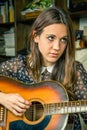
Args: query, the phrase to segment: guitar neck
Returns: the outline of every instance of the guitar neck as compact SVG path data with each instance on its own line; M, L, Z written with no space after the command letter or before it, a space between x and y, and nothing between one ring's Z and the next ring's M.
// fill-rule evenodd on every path
M80 101L75 101L63 102L57 103L45 104L45 113L46 115L61 114L77 113L82 112L86 112L87 110L87 100L78 100Z

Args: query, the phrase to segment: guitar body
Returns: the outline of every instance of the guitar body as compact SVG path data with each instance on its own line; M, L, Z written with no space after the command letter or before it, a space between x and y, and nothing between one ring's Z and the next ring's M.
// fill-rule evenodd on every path
M10 78L2 76L0 76L0 91L7 93L18 93L26 99L30 101L33 105L26 111L22 117L18 117L13 114L8 110L6 110L1 104L0 109L0 130L64 130L64 129L66 126L68 118L68 114L54 114L53 111L55 111L51 105L51 109L51 113L50 111L50 110L46 108L49 106L43 104L49 104L53 103L54 106L56 102L68 101L68 96L65 90L61 84L57 82L53 81L47 81L41 82L37 84L31 84L33 85L25 84L24 84L20 82ZM36 113L33 118L32 116L33 114L32 110L33 110L35 114L36 111ZM50 113L52 114L47 114L45 113Z

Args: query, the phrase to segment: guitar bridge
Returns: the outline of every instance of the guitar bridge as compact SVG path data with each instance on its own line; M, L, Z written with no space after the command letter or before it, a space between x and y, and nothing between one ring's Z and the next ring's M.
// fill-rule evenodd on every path
M6 110L7 111L5 107L1 105L0 106L0 127L2 127L2 130L4 130L4 129L6 125L6 112L7 114Z

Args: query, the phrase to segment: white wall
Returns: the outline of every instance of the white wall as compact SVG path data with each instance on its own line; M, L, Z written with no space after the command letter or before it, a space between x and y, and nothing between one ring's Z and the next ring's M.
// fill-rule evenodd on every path
M87 26L87 17L85 18L80 18L79 27L80 30L84 30L84 26Z
M87 71L87 49L82 49L80 50L76 50L76 55L75 53L76 59L76 60L80 61L84 66ZM80 21L79 26L79 30L84 30L85 25L87 28L87 18L81 18ZM87 34L86 33L86 35L87 35Z
M87 72L87 49L80 49L82 50L77 50L75 56L76 56L76 60L80 61L84 66L84 67L86 70Z

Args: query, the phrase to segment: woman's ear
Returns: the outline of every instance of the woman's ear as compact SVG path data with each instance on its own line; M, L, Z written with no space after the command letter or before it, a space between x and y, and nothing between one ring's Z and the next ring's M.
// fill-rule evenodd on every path
M39 37L36 33L35 29L33 32L33 38L35 43L38 43Z

